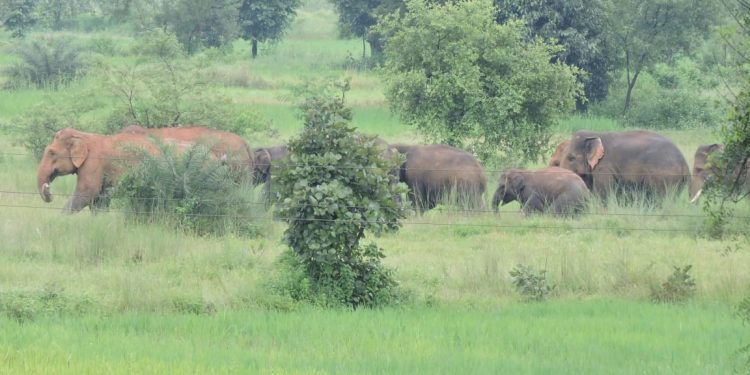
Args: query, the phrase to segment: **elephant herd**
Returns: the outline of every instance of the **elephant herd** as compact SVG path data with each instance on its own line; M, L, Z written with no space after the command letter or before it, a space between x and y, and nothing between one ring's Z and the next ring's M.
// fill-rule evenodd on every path
M604 199L613 193L620 197L632 197L635 193L652 200L663 199L669 191L680 192L692 175L685 158L673 142L662 135L647 131L601 132L578 131L569 139L559 144L547 167L536 170L510 169L502 173L492 200L492 209L515 200L519 202L524 213L548 212L560 215L575 215L582 210L587 199L592 195ZM285 145L252 149L240 136L227 132L196 126L173 128L148 128L132 125L113 135L88 133L69 128L58 131L53 140L46 148L39 166L37 185L43 200L49 203L52 199L48 186L57 176L77 174L76 189L62 210L72 214L88 206L93 209L106 203L104 191L114 185L124 166L137 162L132 147L154 154L159 152L153 138L174 145L179 151L199 142L208 146L212 157L245 176L251 176L254 184L266 184L266 191L270 192L274 164L288 156L289 152ZM464 207L483 207L482 197L487 187L487 176L472 153L446 145L420 145L390 144L378 139L385 157L396 152L404 155L404 161L397 172L399 181L407 185L409 199L419 213L431 209L444 199L451 197ZM696 153L689 198L694 201L699 198L704 181L716 172L710 165L708 156L722 150L722 145L700 146ZM746 186L750 187L750 177Z

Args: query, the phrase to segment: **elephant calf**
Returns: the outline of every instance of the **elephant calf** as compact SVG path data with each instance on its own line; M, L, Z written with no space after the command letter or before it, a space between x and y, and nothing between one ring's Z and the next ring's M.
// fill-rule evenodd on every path
M433 208L452 191L456 194L459 204L474 207L482 207L482 196L485 190L487 180L484 172L479 163L471 153L446 145L415 145L393 144L391 146L407 157L400 170L399 179L409 187L408 195L418 212Z
M551 212L557 215L574 215L579 213L583 210L586 200L589 195L589 190L581 177L571 171L558 167L547 167L542 169L530 171L531 170L511 169L504 172L500 177L499 185L493 197L492 206L497 211L499 203L506 204L515 200L519 201L525 214L530 214L536 212Z

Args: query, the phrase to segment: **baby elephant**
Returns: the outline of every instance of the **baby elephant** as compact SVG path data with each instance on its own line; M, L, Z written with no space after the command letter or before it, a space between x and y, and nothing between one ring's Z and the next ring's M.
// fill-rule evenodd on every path
M581 177L569 170L558 167L547 167L539 170L531 170L511 169L504 172L500 177L500 182L493 199L492 206L497 212L499 203L506 204L514 200L518 200L522 207L522 211L526 214L537 212L552 212L558 215L571 216L580 213L590 192Z

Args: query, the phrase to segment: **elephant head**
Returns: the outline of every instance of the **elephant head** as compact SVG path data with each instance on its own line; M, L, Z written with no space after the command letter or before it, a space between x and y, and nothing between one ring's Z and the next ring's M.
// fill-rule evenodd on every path
M271 168L272 158L269 152L263 148L259 148L254 153L255 164L254 171L254 182L257 184L261 184L266 182L270 179L271 175Z
M38 180L37 185L42 199L46 202L52 202L52 197L49 190L49 184L58 176L66 175L76 173L86 161L89 151L87 143L83 137L83 133L74 129L67 128L57 132L53 141L45 149L38 170Z
M525 187L525 182L523 172L518 169L511 169L501 174L499 181L499 184L493 197L492 206L495 211L497 211L500 204L504 205L517 199L524 193Z
M605 148L600 137L594 136L588 136L576 134L571 140L560 162L560 167L570 170L582 177L590 189L592 184L591 174L605 155Z
M697 201L701 194L703 185L707 179L716 174L716 170L711 164L709 158L712 154L723 151L724 146L720 144L711 144L709 145L703 145L698 148L695 154L693 172L689 189L689 195L691 199L691 203Z
M548 162L548 166L560 167L562 159L566 156L566 150L569 145L571 141L569 140L565 140L558 145L554 153Z

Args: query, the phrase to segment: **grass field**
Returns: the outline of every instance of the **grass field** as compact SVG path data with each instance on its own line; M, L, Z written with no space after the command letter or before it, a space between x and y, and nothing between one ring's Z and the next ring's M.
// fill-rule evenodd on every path
M49 318L29 324L20 324L0 318L0 371L8 373L246 373L405 373L485 373L630 374L634 373L681 374L730 373L739 362L730 349L742 343L742 325L729 318L726 308L714 306L657 306L641 303L604 300L596 301L583 300L529 305L509 305L494 309L438 309L416 308L354 311L309 310L287 313L256 311L222 313L214 316L121 314L113 317Z
M594 205L582 218L521 217L516 203L503 207L501 212L462 212L448 205L407 219L399 232L377 239L404 290L412 297L404 306L375 310L326 310L298 304L272 292L284 225L259 208L252 219L264 234L258 238L193 236L161 226L129 223L118 210L95 215L85 212L65 217L58 212L75 185L75 176L59 177L52 186L55 202L43 204L35 188L37 162L6 133L0 136L0 239L0 373L636 373L730 373L740 361L733 353L750 341L750 332L732 312L739 301L750 295L750 253L745 236L750 210L743 202L729 226L732 235L718 241L706 238L703 210L688 203L686 191L658 208L644 206ZM376 72L346 68L347 56L360 57L362 41L336 39L335 16L324 3L314 3L304 8L287 38L275 45L261 48L259 57L251 62L247 42L239 42L211 66L222 78L215 88L229 95L236 105L254 108L270 121L279 133L252 135L251 145L275 145L295 135L302 125L292 105L284 99L291 87L310 77L351 76L352 89L346 97L354 109L354 125L364 132L381 135L385 140L418 143L423 139L390 113ZM508 273L519 263L546 270L553 289L549 302L525 303L514 289ZM697 294L685 305L652 304L650 298L676 267L691 265ZM8 122L56 92L26 89L17 91L0 90L0 121ZM662 132L675 141L690 162L696 146L718 140L712 128ZM621 130L617 121L595 117L572 116L559 123L556 137L561 140L577 129ZM94 84L85 80L70 87L73 95ZM499 171L489 169L491 198ZM13 60L6 51L0 51L0 66Z

